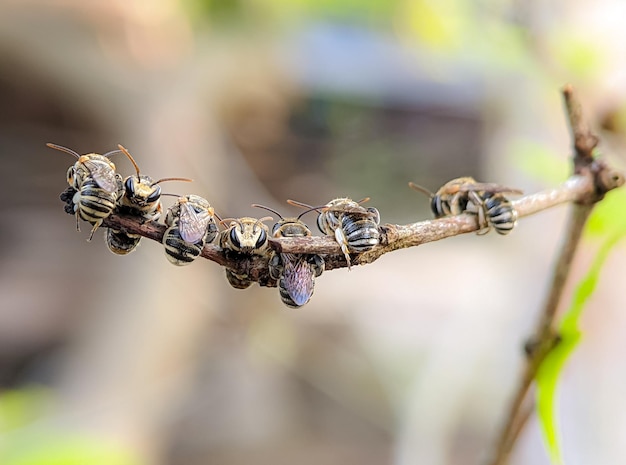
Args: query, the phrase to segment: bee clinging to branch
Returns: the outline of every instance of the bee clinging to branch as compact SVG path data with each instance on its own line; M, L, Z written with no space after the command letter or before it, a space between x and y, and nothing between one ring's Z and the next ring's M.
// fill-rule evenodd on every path
M321 232L334 238L340 246L350 269L351 265L350 253L361 253L370 250L379 243L380 237L378 226L380 222L380 215L377 209L372 207L366 208L360 204L369 201L368 197L357 202L347 198L337 198L320 207L315 207L299 202L288 200L290 204L318 211L317 225Z
M220 233L219 242L220 247L231 255L242 258L242 257L256 255L262 256L268 254L268 238L269 228L262 222L272 220L272 217L266 217L259 219L248 217L240 218L228 218L221 221L221 224L229 223L228 227ZM226 268L226 276L230 284L237 289L245 289L251 285L252 281L248 275L235 273L232 269Z
M313 295L315 282L315 278L321 275L324 270L324 259L321 255L299 254L285 254L272 252L269 261L269 270L270 276L278 281L279 292L283 303L288 307L297 308L306 304ZM276 214L280 219L272 228L272 234L273 238L286 237L306 237L311 236L311 232L307 225L301 220L302 216L312 210L306 211L296 218L285 218L275 210L265 206L254 204L252 206L270 211Z
M215 212L207 200L197 195L190 194L179 198L177 202L168 209L165 219L165 223L168 227L164 234L162 241L165 249L166 257L172 264L179 266L187 265L196 259L201 253L206 243L211 243L218 234L217 226L214 220Z
M83 219L93 225L88 240L89 242L97 229L108 216L112 213L123 190L121 176L117 174L115 165L108 157L113 154L120 152L120 150L111 151L103 155L93 153L82 155L68 148L54 144L48 142L48 147L70 154L78 160L67 170L67 180L70 188L63 193L61 197L66 203L66 211L72 211L76 218L76 229L80 232L79 219Z
M127 156L136 170L136 175L130 175L123 181L124 191L117 203L117 210L122 213L129 214L143 220L157 221L162 216L161 192L160 183L168 181L176 181L191 182L191 179L175 177L163 178L155 181L149 176L141 174L138 165L127 149L118 144L119 150ZM124 255L130 253L138 246L141 236L133 234L128 234L123 231L115 230L109 228L106 232L105 241L110 251L119 255Z
M500 235L505 235L512 231L516 223L517 214L511 202L504 194L522 194L522 191L492 183L483 183L475 181L472 177L460 177L452 180L443 185L435 194L412 182L408 182L411 188L426 195L430 198L430 206L434 216L438 218L468 213L477 215L479 229L478 234L487 234L493 227Z

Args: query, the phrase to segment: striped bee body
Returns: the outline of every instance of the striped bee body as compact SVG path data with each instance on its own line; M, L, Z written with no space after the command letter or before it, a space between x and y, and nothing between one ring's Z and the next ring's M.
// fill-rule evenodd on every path
M333 236L340 246L350 269L351 265L350 253L360 253L368 251L379 244L380 234L378 227L380 220L380 214L376 208L365 208L360 204L370 199L367 198L357 202L347 198L339 198L331 201L322 208L317 220L318 227L323 233Z
M82 219L94 225L92 233L101 225L102 221L110 215L114 209L118 198L118 192L104 189L93 179L87 178L80 186L73 198L74 207L76 215Z
M308 303L314 292L315 278L321 275L325 266L323 257L319 255L301 254L282 254L272 253L268 263L270 276L277 281L281 301L290 308L298 308ZM276 211L264 206L254 204L253 206L266 209L278 215L280 219L272 228L272 234L273 238L288 237L306 237L311 236L311 232L307 225L300 219L307 211L296 218L284 218Z
M140 235L128 234L122 231L107 228L105 234L105 242L110 251L118 255L125 255L131 253L139 244L141 237Z
M149 176L140 174L139 167L127 149L118 144L119 150L126 155L135 168L137 174L128 176L123 183L124 188L122 194L117 203L117 212L131 215L146 221L157 221L162 215L161 193L160 182L176 180L188 182L192 180L185 178L165 178L155 181ZM125 255L134 251L140 242L141 236L117 230L107 230L105 237L106 244L110 251L118 255Z
M308 303L314 292L315 278L321 275L325 266L323 258L319 255L275 254L270 261L270 275L277 279L280 297L282 302L287 306L291 308L298 308Z
M229 255L242 259L256 255L263 256L268 253L268 238L269 228L262 222L272 218L268 217L259 219L248 217L244 217L236 219L226 219L222 222L230 221L229 226L219 234L219 246ZM226 277L230 285L237 289L244 289L250 286L253 282L248 275L235 273L232 269L225 268Z
M174 265L183 266L193 262L201 253L206 243L212 242L217 235L218 230L214 220L214 210L205 199L196 195L191 194L181 198L167 211L165 223L168 227L165 232L162 241L167 259Z
M344 214L341 219L341 227L335 231L341 231L342 241L340 244L346 244L349 251L360 253L370 250L379 243L380 235L378 227L380 220L379 211L373 208L367 208L369 215L365 215L350 213Z
M501 236L510 233L516 224L517 214L511 202L504 193L521 194L520 190L506 187L491 183L480 183L469 177L460 177L452 180L443 185L437 192L433 193L422 187L410 182L410 187L429 196L431 209L436 218L444 217L466 213L476 215L479 227L478 235L487 234L493 227Z
M511 232L515 226L517 221L517 213L510 200L501 194L497 194L485 193L482 197L483 202L482 204L485 215L487 232L489 227L493 227L498 234L505 235Z
M115 165L107 158L118 150L102 155L93 153L84 155L80 155L71 149L54 144L47 143L48 147L65 152L75 157L77 161L67 170L67 180L70 187L75 190L71 204L67 198L69 194L68 189L61 195L66 202L65 211L72 210L76 217L77 230L80 231L79 219L83 219L93 225L88 240L91 240L96 230L113 211L118 199L123 191L121 175L117 174Z

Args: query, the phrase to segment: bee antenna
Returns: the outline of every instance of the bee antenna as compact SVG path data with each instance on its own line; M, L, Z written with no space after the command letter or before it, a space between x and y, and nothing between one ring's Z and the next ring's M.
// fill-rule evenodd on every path
M108 158L112 155L117 153L121 153L123 151L119 150L113 150L101 155L103 156L107 158Z
M290 199L289 198L286 202L291 205L296 206L302 208L306 208L313 209L316 207L313 207L310 205L297 201Z
M259 219L256 220L258 221L255 223L254 230L256 232L258 226L263 224L264 221L273 221L273 217L269 216L267 216Z
M426 195L430 198L431 198L435 195L432 192L425 188L419 185L412 182L409 182L408 184L410 188L414 190L422 193Z
M273 209L259 204L253 204L250 206L254 207L264 209L271 212L276 214L282 220L284 219L282 215L280 213Z
M120 151L126 155L133 165L136 171L138 178L140 174L140 171L138 166L136 162L127 149L120 144L118 144L119 151ZM106 156L109 154L105 155Z
M300 202L289 199L287 201L288 204L302 208L306 208L307 210L299 216L298 215L298 219L305 214L309 212L314 210L320 213L320 210L324 208L326 206L320 206L314 207L310 205Z
M192 181L194 180L187 178L172 177L168 178L163 178L150 184L151 187L158 184L162 182L171 181L194 182Z
M69 154L73 156L78 159L81 158L79 154L73 150L56 144L50 143L46 143L46 146L50 148L64 152Z
M220 225L226 227L226 223L229 222L235 222L241 226L241 222L238 219L234 218L225 218L220 220Z
M370 197L366 197L362 199L357 202L359 204L365 203L369 201L370 199Z
M312 207L306 210L297 217L297 220L299 220L306 214L312 211L318 211L319 213L318 207Z
M168 193L162 193L161 196L166 196L177 197L181 198L182 196L178 194Z

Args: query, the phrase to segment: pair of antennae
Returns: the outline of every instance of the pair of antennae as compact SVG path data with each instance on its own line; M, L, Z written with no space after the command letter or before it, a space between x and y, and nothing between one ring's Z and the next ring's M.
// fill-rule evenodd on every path
M332 208L327 205L319 206L314 207L310 205L297 201L288 198L287 202L291 205L308 209L298 217L298 219L305 214L309 212L314 210L320 213L328 210ZM360 204L368 202L370 199L370 197L366 197L355 203Z
M312 207L308 205L289 200L287 200L287 203L297 206L306 208L308 209L301 214L295 219L299 221L305 214L318 209L318 207ZM277 215L281 221L285 219L279 212L269 207L263 205L257 204L253 204L250 206L254 207L264 209L273 213Z
M118 144L119 152L124 153L133 165L136 171L138 177L140 177L140 170L138 165L132 156L127 149L120 144ZM171 181L175 181L192 182L193 180L188 178L174 177L166 177L168 178L163 178L153 182L150 185L151 187L158 184L162 182Z
M227 222L234 222L238 224L242 229L244 227L243 226L239 218L227 218L221 219L218 217L220 224L221 225L225 227ZM268 221L273 220L273 217L269 216L268 216L258 219L257 218L256 224L260 224L264 222L264 221ZM270 210L269 207L268 210Z
M78 159L82 156L73 150L56 144L50 143L46 143L46 146L53 149L61 151L67 153ZM108 158L112 155L123 151L119 148L118 150L114 150L101 155ZM120 147L122 146L117 146Z

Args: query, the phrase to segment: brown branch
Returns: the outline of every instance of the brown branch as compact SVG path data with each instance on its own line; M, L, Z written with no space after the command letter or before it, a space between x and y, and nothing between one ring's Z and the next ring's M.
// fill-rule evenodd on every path
M385 254L395 250L412 247L458 235L473 232L479 229L475 215L465 215L422 221L406 225L386 224L381 226L381 243L370 251L354 256L353 264L369 264ZM523 197L513 202L519 217L528 216L563 203L581 201L594 192L594 185L589 176L573 176L558 187ZM270 239L271 248L281 253L319 254L325 256L326 270L348 267L339 245L330 236L304 238L282 238ZM255 256L251 257L229 254L216 245L209 244L203 249L202 256L238 273L247 275L264 286L275 286L275 281L269 277L267 267L267 257ZM103 226L143 236L156 241L161 242L165 229L164 225L151 222L143 222L135 217L118 214L113 214L104 221Z
M531 409L523 410L523 405L541 362L558 341L559 337L554 328L555 317L571 267L572 262L586 222L595 204L602 199L605 193L614 188L621 186L624 182L623 175L609 168L602 160L594 159L594 151L599 141L598 137L592 133L582 116L581 105L575 97L572 86L568 85L563 89L564 99L569 126L572 135L574 152L573 161L575 177L579 176L587 180L591 187L587 192L576 200L566 229L567 233L556 262L549 294L528 346L532 348L529 353L500 433L491 465L501 465L505 464L522 429L530 416Z

